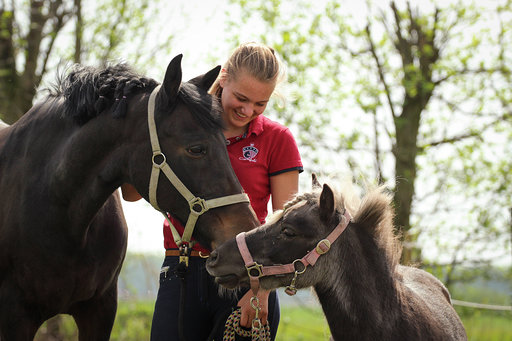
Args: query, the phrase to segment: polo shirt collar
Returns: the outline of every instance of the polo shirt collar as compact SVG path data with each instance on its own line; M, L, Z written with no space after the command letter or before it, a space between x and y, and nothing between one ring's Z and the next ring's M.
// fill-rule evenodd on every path
M262 114L259 114L254 120L250 122L248 130L248 135L250 135L255 134L256 136L260 135L263 131L263 121L264 119Z
M229 145L241 140L242 140L249 136L253 135L258 136L263 132L264 128L263 129L264 123L264 119L263 115L260 115L250 122L247 132L239 136L233 137L226 140L226 144Z

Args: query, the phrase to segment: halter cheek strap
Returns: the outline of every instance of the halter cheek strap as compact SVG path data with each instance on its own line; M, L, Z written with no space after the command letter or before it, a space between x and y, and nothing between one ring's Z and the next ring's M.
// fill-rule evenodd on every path
M281 265L276 265L264 266L254 261L247 246L246 239L246 232L239 233L236 237L236 241L241 255L244 261L248 274L252 291L256 294L259 289L259 278L265 276L277 275L281 274L294 273L292 283L286 288L285 292L290 295L294 295L297 290L295 287L295 281L298 275L304 273L308 265L314 266L319 257L329 251L332 244L344 231L347 227L351 219L350 214L346 210L340 222L326 238L319 241L316 247L300 259L296 259L292 263Z
M240 252L245 264L248 274L250 281L251 288L255 296L259 289L259 277L263 276L263 271L262 273L263 266L255 262L254 261L248 249L245 237L246 235L244 231L236 236L236 241Z
M163 214L170 226L174 241L181 250L184 243L187 250L189 245L192 246L191 239L196 222L199 217L210 209L237 203L245 202L250 203L247 194L243 193L237 194L206 200L192 194L183 183L175 174L167 162L166 156L161 150L158 138L154 115L155 107L155 98L160 88L160 84L151 93L148 104L148 124L153 156L152 157L152 168L149 185L149 199L152 206ZM164 174L174 187L185 199L189 203L190 213L186 223L183 235L181 236L170 220L167 214L159 208L157 200L157 190L160 171ZM188 254L186 260L188 266Z

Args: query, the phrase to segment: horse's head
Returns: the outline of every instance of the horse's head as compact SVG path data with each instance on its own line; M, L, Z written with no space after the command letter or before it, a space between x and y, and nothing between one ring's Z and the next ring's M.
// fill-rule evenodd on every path
M130 131L132 143L128 158L127 181L133 185L146 200L163 212L170 212L185 225L192 210L201 211L208 209L204 214L199 215L193 236L204 245L212 248L240 232L251 229L259 224L248 201L231 200L226 204L216 205L216 201L209 200L228 196L242 197L243 190L231 166L223 134L219 103L207 91L217 77L220 67L215 68L203 75L182 84L181 55L174 58L169 64L162 85L153 90L152 95L147 94L128 109L128 116L136 117ZM148 123L154 120L153 137L148 132ZM142 110L150 115L142 118L140 114ZM190 204L192 198L200 199L194 204Z
M314 285L323 276L321 272L326 270L321 267L307 267L302 264L293 264L295 260L301 260L310 251L315 249L319 241L327 237L343 219L344 210L342 202L337 202L334 193L328 185L324 185L321 190L315 189L310 193L300 195L285 205L285 209L274 216L267 224L247 233L245 239L247 247L255 263L262 265L262 276L259 280L262 288L271 289L290 285L294 275L294 270L301 272L306 269L296 280L294 284L297 288L301 288ZM207 262L207 268L210 274L216 277L216 281L225 287L232 288L249 284L249 277L236 240L231 240L218 247L211 255ZM277 268L276 264L283 264L282 268ZM322 263L321 256L317 262ZM286 266L288 270L282 271Z

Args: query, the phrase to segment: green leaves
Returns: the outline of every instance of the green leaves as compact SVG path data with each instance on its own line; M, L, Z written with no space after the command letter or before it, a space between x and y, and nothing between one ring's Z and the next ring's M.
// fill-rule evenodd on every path
M430 197L430 206L451 213L446 220L437 221L440 232L431 236L441 244L443 230L460 231L438 251L445 254L453 251L461 236L469 236L466 243L477 242L480 249L493 248L481 238L471 239L471 233L480 225L491 226L507 239L505 221L494 223L485 212L490 192L500 197L495 202L496 210L511 206L504 198L512 196L502 179L510 179L503 173L510 170L512 157L505 156L503 149L512 150L512 124L511 55L512 45L511 2L505 0L480 6L464 1L449 5L438 1L423 3L413 2L392 6L371 1L367 2L367 11L353 10L350 2L329 0L317 1L310 8L305 1L274 1L269 4L256 0L240 5L244 22L259 22L258 33L270 46L277 46L288 67L290 93L296 95L284 109L269 108L268 112L292 127L298 138L307 169L320 169L339 173L342 166L349 164L369 178L380 176L380 169L384 178L408 179L396 184L397 226L417 231L418 239L432 227L430 216L420 198ZM486 258L484 253L466 253L462 249L457 251L457 258ZM477 212L479 218L461 221L461 214L468 217ZM499 136L502 146L491 143ZM400 156L402 164L398 168L396 156ZM489 154L493 156L492 161L484 161ZM462 163L463 170L453 167ZM377 164L375 168L366 165Z

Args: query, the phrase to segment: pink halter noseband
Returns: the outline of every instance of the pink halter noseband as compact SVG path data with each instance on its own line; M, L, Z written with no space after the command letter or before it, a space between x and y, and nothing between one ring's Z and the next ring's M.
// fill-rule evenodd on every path
M246 232L239 233L236 237L237 244L249 276L251 288L255 295L259 289L259 277L291 273L295 273L290 285L286 287L285 292L289 295L294 295L297 290L295 286L295 281L298 275L304 273L308 265L314 266L318 258L329 251L332 243L341 235L348 225L351 219L350 214L345 210L342 220L326 238L319 241L314 249L307 253L303 258L294 260L291 264L264 266L254 261L248 249L245 238ZM302 268L298 268L297 264L302 264Z

